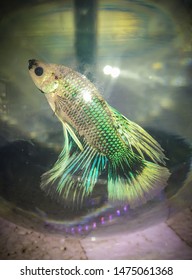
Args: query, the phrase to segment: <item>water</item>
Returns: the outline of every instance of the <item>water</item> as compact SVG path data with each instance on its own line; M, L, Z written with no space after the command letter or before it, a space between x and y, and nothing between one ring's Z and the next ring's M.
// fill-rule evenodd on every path
M188 34L180 31L186 30L174 18L172 13L167 9L146 1L91 1L85 1L83 7L76 1L33 1L27 5L18 1L18 5L13 9L1 14L0 29L1 48L0 57L1 64L0 71L0 198L1 203L0 214L10 220L28 227L32 227L44 231L50 231L71 234L86 234L93 230L108 234L122 230L129 231L137 230L159 222L190 205L192 198L190 188L191 183L190 176L191 152L190 145L192 134L190 122L191 118L191 88L192 58ZM162 145L169 160L167 164L172 174L167 187L164 192L145 205L134 210L130 210L128 205L110 204L107 200L106 186L104 178L101 179L91 199L87 201L82 209L71 209L57 203L41 191L39 186L41 174L50 168L55 161L62 147L63 135L61 125L49 107L45 98L35 87L29 76L27 68L27 60L35 58L49 62L67 65L83 73L93 81L102 93L106 100L126 116L146 129Z

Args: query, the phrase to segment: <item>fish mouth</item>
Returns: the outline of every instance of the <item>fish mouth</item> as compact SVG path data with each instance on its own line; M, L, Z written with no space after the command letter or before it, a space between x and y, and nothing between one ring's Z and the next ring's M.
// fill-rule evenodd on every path
M37 66L37 60L35 59L31 59L29 60L28 61L28 69L30 70L34 67L32 66Z

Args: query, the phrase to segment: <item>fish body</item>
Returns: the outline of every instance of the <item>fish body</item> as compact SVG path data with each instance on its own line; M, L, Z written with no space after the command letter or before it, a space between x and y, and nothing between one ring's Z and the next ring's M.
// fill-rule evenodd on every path
M96 183L101 173L106 169L108 176L108 197L112 200L122 200L127 201L132 208L141 205L161 191L166 185L167 180L170 174L167 168L163 166L165 158L163 151L159 144L144 130L139 126L125 117L106 102L97 89L86 77L65 66L53 64L49 64L33 59L29 61L29 71L32 78L37 87L44 93L51 107L63 125L64 136L65 140L63 149L57 161L51 170L42 175L41 187L49 193L57 195L65 200L72 194L74 201L86 197L91 194ZM146 157L150 159L146 161Z

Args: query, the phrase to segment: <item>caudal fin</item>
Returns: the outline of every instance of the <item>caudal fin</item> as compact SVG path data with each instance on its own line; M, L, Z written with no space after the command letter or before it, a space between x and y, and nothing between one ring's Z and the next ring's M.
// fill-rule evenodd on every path
M159 194L162 189L164 189L167 184L167 181L170 175L170 174L167 168L151 162L146 161L139 157L133 157L132 161L128 160L125 156L125 158L117 164L113 162L109 162L108 169L108 195L109 199L113 201L116 200L127 201L131 209L143 204L158 194Z

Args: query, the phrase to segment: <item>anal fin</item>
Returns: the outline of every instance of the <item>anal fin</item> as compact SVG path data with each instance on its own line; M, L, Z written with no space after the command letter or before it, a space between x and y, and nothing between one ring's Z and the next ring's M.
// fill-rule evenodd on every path
M101 172L105 169L107 162L107 158L103 155L99 153L87 143L85 144L82 139L77 141L78 138L72 133L67 125L63 124L65 143L62 151L52 169L42 175L41 188L45 191L52 196L57 198L58 200L71 201L76 204L79 204L79 201L91 194ZM79 146L83 147L81 150Z

